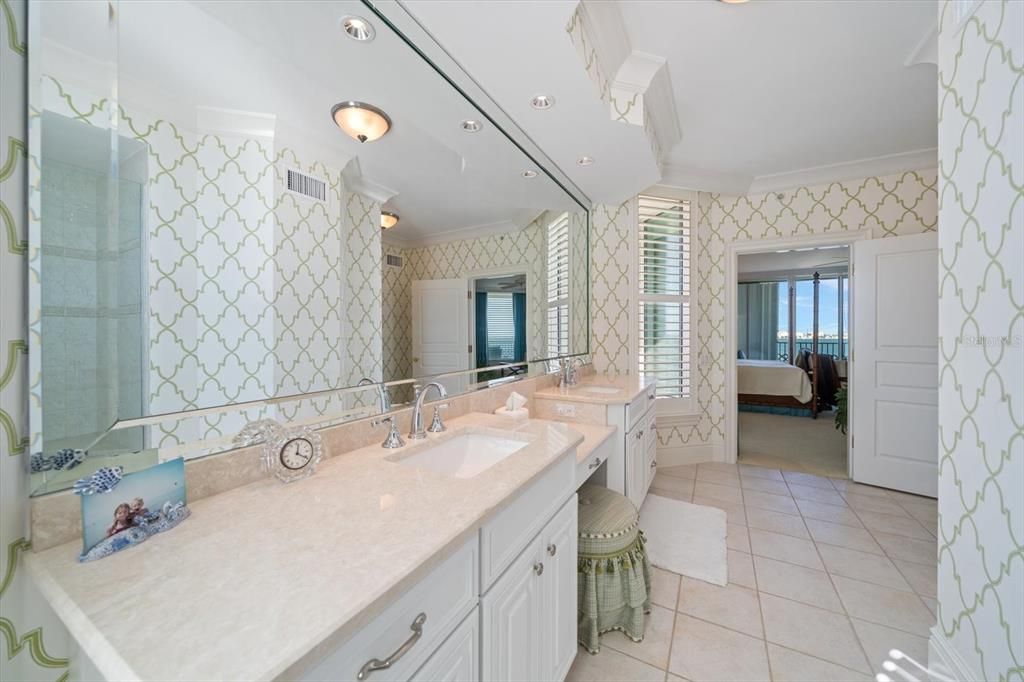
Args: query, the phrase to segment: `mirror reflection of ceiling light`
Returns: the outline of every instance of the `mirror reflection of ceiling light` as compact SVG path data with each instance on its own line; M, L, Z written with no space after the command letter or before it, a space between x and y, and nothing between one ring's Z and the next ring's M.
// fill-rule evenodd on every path
M522 177L527 178L533 178L537 176L537 172L533 170L528 169L526 170L525 170L521 173Z
M341 26L345 33L353 39L359 41L369 41L373 39L375 35L375 31L372 25L366 20L361 17L355 16L346 16L341 21Z
M469 119L461 121L461 127L465 132L474 133L479 131L483 128L479 121Z
M554 98L551 96L542 94L538 94L532 98L531 105L534 109L541 110L546 110L552 108L555 102Z
M399 216L393 212L381 211L381 228L384 230L391 228L398 224L399 220Z
M591 157L585 155L578 158L576 162L578 166L588 166L593 164L595 160Z
M374 106L365 103L354 101L345 101L333 106L331 112L333 120L343 132L362 143L374 141L382 137L390 130L391 121L385 112Z

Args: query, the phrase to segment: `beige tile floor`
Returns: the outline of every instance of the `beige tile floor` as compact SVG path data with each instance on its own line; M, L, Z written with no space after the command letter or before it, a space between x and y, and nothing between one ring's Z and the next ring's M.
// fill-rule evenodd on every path
M921 661L926 659L928 630L935 621L936 533L937 513L935 500L853 483L847 480L755 466L712 463L659 469L650 493L722 508L728 513L729 585L722 587L655 569L652 606L643 643L636 644L617 632L602 636L602 652L591 656L581 649L567 679L574 681L650 681L872 680L890 648L899 648Z

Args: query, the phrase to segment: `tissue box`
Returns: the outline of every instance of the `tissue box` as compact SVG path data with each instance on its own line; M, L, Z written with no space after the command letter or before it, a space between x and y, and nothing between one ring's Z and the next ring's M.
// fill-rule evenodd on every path
M505 405L496 409L494 412L497 415L503 416L518 420L524 420L529 419L529 409L525 407L513 410L509 410Z

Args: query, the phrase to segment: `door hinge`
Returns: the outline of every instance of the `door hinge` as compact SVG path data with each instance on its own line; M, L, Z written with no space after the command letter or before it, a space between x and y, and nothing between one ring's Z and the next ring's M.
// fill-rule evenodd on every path
M472 345L468 345L468 352L471 353L473 352L473 347Z
M472 291L467 291L467 299L472 299L473 295L472 296Z
M851 449L853 449L855 445L855 435L851 434L851 446L850 444Z

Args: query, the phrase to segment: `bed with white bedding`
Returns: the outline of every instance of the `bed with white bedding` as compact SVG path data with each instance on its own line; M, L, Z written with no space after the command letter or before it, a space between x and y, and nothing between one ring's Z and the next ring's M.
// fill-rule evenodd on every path
M803 369L780 361L737 359L737 391L740 403L750 404L789 405L788 397L800 407L808 407L813 395L810 378Z

